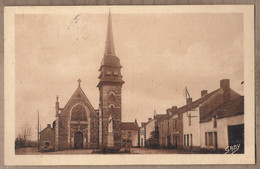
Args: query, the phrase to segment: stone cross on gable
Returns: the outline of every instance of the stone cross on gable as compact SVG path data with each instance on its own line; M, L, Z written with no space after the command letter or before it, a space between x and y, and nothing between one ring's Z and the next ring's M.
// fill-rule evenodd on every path
M78 79L78 85L80 88L81 79Z

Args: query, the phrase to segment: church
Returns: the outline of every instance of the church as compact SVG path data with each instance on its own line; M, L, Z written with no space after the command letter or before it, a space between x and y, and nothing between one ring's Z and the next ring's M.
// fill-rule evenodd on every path
M55 107L56 111L55 116L56 118L52 126L48 123L47 127L40 132L40 139L39 146L40 150L54 150L56 151L68 149L93 149L97 148L105 150L119 150L121 146L121 91L124 81L122 80L120 59L116 56L114 47L112 26L111 13L109 12L104 56L101 63L100 69L99 82L97 86L99 90L99 108L95 109L90 102L81 87L81 79L78 80L78 85L75 91L64 107L59 106L59 97L57 95Z

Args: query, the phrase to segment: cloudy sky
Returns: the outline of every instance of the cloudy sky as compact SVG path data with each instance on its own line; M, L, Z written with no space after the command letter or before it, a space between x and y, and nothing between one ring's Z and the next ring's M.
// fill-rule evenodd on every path
M152 117L155 111L159 113L165 113L166 109L175 105L179 107L185 104L184 88L186 87L194 101L200 97L200 91L205 89L211 92L219 87L219 81L224 78L230 79L232 88L243 96L243 87L240 83L243 79L243 15L238 13L234 14L227 13L223 14L184 14L180 13L162 14L133 14L120 14L112 12L112 17L115 48L116 54L121 60L123 78L125 82L122 91L122 121L133 121L136 117L139 123L147 121L147 117ZM60 99L60 107L64 106L77 88L77 79L82 79L82 88L93 106L98 109L99 92L97 87L99 74L98 70L104 53L107 21L107 14L98 14L81 13L70 15L38 15L34 14L16 15L15 25L16 79L16 136L26 123L36 132L37 116L37 111L40 111L40 123L42 129L55 119L55 102L57 93ZM36 134L32 137L36 139Z

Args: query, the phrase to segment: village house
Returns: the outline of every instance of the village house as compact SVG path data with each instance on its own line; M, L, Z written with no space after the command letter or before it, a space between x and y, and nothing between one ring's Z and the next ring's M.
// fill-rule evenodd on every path
M51 124L47 124L47 127L40 132L40 136L39 147L41 150L46 150L46 151L50 150L54 150L55 143L54 138L54 128L51 127Z
M137 121L133 122L122 122L121 125L121 136L122 144L124 144L124 142L130 142L130 145L134 147L138 147L139 145L139 128L137 122Z
M204 149L221 150L225 150L228 146L232 146L236 145L240 146L238 152L243 153L244 151L244 96L239 97L231 100L221 105L212 111L206 114L200 118L200 134L201 132L200 143L201 143L200 147Z
M177 106L173 106L172 108L169 108L168 107L166 116L165 116L157 122L158 126L159 134L159 143L161 147L174 148L182 148L183 144L182 143L182 132L183 130L182 113L178 113L177 108Z
M139 129L139 147L145 147L145 143L146 137L145 136L146 134L145 129L145 125L148 124L143 122L142 121L141 126Z
M223 124L225 128L225 126L235 124L239 125L243 124L242 114L241 111L233 111L242 109L240 105L234 103L240 102L237 99L241 98L241 95L234 91L230 88L229 79L224 79L220 81L220 88L210 93L205 90L201 90L201 98L195 101L192 101L192 98L187 98L186 105L174 110L167 109L167 116L159 121L158 120L159 132L159 141L161 147L176 147L171 145L177 144L173 137L173 119L181 119L178 121L182 121L182 127L183 128L179 127L179 131L182 142L179 146L189 150L198 150L201 148L213 148L213 146L218 144L218 140L227 140L227 135L223 136L221 134L218 138L216 133L212 129L212 125L207 124L213 121L219 117L219 118L229 124ZM222 117L213 114L220 111L219 107L224 105L228 106L227 103L229 103L229 107L232 103L234 105L230 107L234 107L231 112L224 111ZM232 116L229 114L233 115L231 120L227 120L226 117ZM240 134L243 131L239 130ZM217 147L222 149L223 147ZM236 116L239 114L241 116ZM227 143L224 145L228 145Z
M165 117L165 114L154 114L153 118L148 118L148 121L144 123L143 122L139 132L140 134L140 139L144 139L142 140L140 140L140 144L142 144L143 141L143 147L151 147L150 146L149 140L152 136L152 132L154 132L159 129L158 128L157 121ZM140 146L142 147L141 145Z

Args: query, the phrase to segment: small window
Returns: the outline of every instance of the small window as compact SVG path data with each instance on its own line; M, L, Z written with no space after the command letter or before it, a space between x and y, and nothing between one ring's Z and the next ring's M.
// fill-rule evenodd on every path
M111 76L112 74L112 72L108 71L107 70L106 75Z
M131 136L131 132L129 130L128 134L128 138L132 137Z
M205 133L205 144L207 147L208 144L208 142L207 139L208 141L207 136L209 134Z
M187 133L187 146L189 146L189 135Z
M163 122L162 124L162 134L163 132Z
M212 132L209 132L209 146L213 146L213 137Z
M192 140L193 142L192 138L192 134L190 134L190 146L192 146Z
M50 145L50 141L45 141L44 144L45 148L49 147Z
M188 118L189 122L189 126L191 126L191 115L189 113Z
M115 71L114 74L116 77L117 75L118 77L119 73Z
M186 135L184 135L184 146L186 146Z
M111 102L115 102L115 94L112 90L109 94L109 99Z
M213 127L216 128L217 126L217 120L215 115L213 118Z
M110 104L109 107L110 108L115 108L114 104Z

